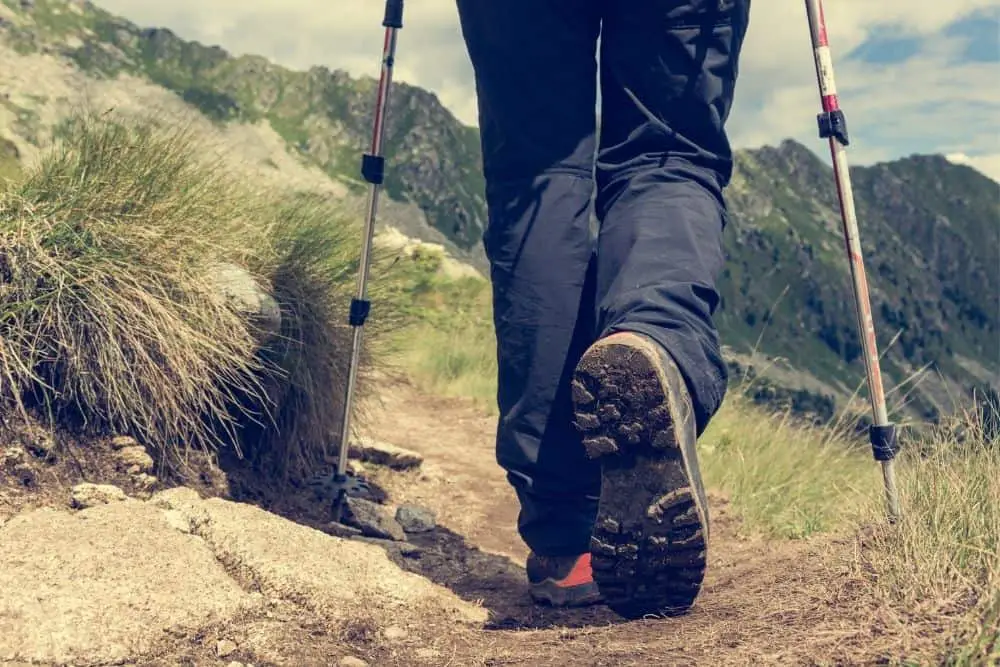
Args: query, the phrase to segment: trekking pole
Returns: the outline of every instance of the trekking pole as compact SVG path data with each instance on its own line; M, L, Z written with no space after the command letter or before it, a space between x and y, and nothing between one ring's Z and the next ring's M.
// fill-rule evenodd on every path
M383 24L385 31L380 77L375 106L372 137L369 152L362 156L361 174L370 185L368 197L365 231L361 253L356 295L350 303L349 323L353 330L353 338L343 407L337 471L333 483L336 493L333 511L333 522L341 522L345 497L353 487L347 476L347 462L349 451L350 421L362 344L363 327L370 312L371 304L367 297L367 286L371 261L371 252L380 191L384 180L385 161L382 154L386 113L388 108L398 31L402 28L404 0L386 0Z
M882 380L870 299L864 265L847 158L845 148L849 143L845 116L839 105L835 83L833 66L821 0L804 0L809 23L822 111L818 116L819 136L829 142L854 293L858 330L862 345L874 422L870 428L869 435L874 458L881 464L890 523L895 522L899 515L899 504L895 479L894 460L899 448L895 425L889 422Z

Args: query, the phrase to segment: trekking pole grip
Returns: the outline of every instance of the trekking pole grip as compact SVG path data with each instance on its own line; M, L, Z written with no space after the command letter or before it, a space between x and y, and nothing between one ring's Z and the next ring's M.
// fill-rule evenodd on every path
M389 28L401 29L403 26L402 22L403 16L404 0L386 0L385 15L383 22L383 26Z

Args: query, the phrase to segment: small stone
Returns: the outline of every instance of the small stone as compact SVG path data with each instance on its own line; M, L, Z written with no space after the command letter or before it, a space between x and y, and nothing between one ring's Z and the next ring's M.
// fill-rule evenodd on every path
M135 482L145 489L148 489L154 486L158 481L157 477L146 473L141 473L136 476Z
M148 473L152 471L154 464L153 460L142 446L131 446L119 450L116 455L120 463L130 474L137 475L141 473Z
M392 642L400 641L404 639L408 636L408 632L404 628L394 625L388 627L383 630L383 635L386 640Z
M26 447L28 451L37 458L47 461L51 461L55 460L57 447L56 441L52 435L38 428L32 434L31 442L26 443Z
M28 453L23 447L17 446L12 446L0 451L0 467L11 467L24 463L28 457Z
M423 548L408 542L399 541L370 537L359 537L358 540L379 546L385 549L398 552L401 556L409 558L419 558L423 553Z
M71 493L71 507L81 509L127 500L127 496L121 489L113 485L86 483L82 483L73 487Z
M414 505L407 505L399 506L396 512L395 517L397 521L407 533L421 533L433 531L436 527L436 514L430 509Z
M362 530L356 527L336 522L330 522L322 527L324 532L333 536L348 539L362 535Z
M229 663L228 663L227 667L245 667L243 663L237 661L233 661Z
M415 651L415 655L418 659L423 660L435 660L440 658L441 654L438 650L431 648L420 648Z
M111 439L111 445L113 449L118 450L127 448L140 446L136 440L130 436L116 436Z
M219 657L226 657L234 653L238 650L238 645L234 642L228 639L218 640L216 647L216 652Z
M416 452L399 447L389 443L366 439L359 441L352 442L349 448L349 456L360 459L363 461L386 466L396 470L404 470L419 467L423 462L423 456Z
M423 549L420 547L407 542L397 543L399 546L399 551L401 555L407 558L416 559L420 558L423 553Z
M345 523L360 529L364 535L373 537L389 539L401 542L406 541L406 535L403 529L395 519L385 508L373 502L358 498L347 497L346 502Z
M361 659L351 656L347 656L340 659L338 663L338 667L368 667L368 663Z
M215 295L219 300L227 303L248 316L254 322L259 338L259 342L263 344L280 335L282 327L282 316L280 306L273 296L263 289L254 276L238 265L227 263L220 263L215 266L211 276L215 285Z

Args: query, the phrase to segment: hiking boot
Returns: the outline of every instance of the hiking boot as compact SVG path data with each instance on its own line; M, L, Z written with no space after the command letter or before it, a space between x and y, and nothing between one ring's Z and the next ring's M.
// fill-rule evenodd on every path
M601 596L593 579L591 565L591 557L590 553L574 556L552 557L538 556L532 553L527 560L527 573L531 596L537 602L559 607L571 607L584 606L600 602Z
M577 366L572 386L576 426L581 432L587 455L602 462L602 491L591 546L593 577L607 605L622 617L636 618L648 615L678 615L690 609L699 593L705 572L709 526L708 508L696 457L696 430L690 398L680 372L668 354L654 341L639 334L619 333L598 341L587 351Z

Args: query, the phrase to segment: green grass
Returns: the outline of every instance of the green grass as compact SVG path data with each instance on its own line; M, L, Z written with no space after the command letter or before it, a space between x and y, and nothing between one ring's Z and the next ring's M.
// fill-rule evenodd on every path
M779 538L802 538L841 529L857 518L857 509L863 505L879 482L877 470L866 448L844 440L839 434L826 428L802 424L785 412L770 412L754 406L735 388L730 394L699 443L706 484L725 493L749 531Z
M22 169L14 148L13 144L4 139L0 139L0 189L2 189L15 181L19 180L22 174Z
M472 277L457 279L442 276L440 254L424 251L416 254L409 262L409 274L406 278L409 303L407 313L413 324L396 336L394 348L396 360L423 390L440 395L469 398L481 408L492 412L496 411L496 343L492 318L490 286L486 281Z

